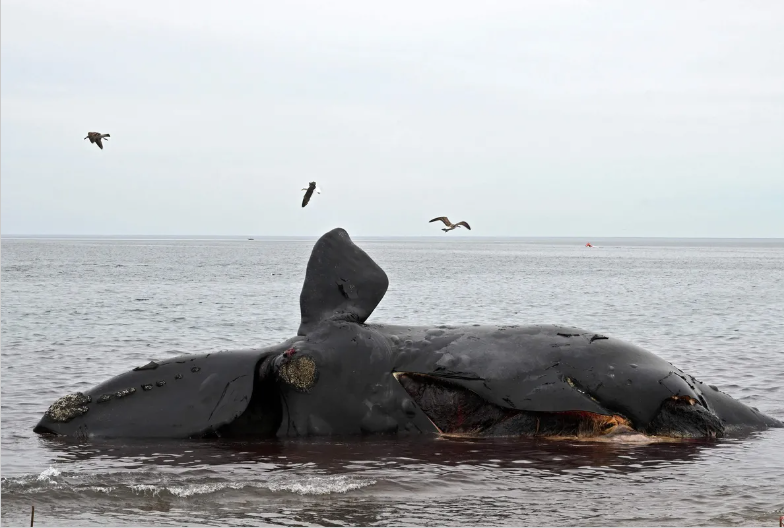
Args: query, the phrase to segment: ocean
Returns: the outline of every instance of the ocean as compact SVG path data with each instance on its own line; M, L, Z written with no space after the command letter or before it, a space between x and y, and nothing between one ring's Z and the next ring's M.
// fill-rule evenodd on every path
M210 441L68 441L40 437L31 431L47 407L60 396L90 387L148 361L178 355L275 344L295 335L299 322L299 295L313 238L11 237L1 238L2 398L2 525L27 525L34 505L36 526L59 525L379 525L704 525L775 526L784 511L784 429L770 430L735 439L642 445L518 439L470 439L363 437L250 442ZM390 288L369 321L403 324L569 324L640 345L700 379L777 418L784 419L784 239L569 239L479 238L464 232L439 237L354 239L389 274Z

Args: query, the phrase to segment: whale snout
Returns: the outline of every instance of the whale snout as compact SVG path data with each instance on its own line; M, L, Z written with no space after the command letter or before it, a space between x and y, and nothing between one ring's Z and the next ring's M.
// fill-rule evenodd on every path
M92 403L92 397L81 392L76 392L62 397L52 403L32 431L42 435L64 435L71 434L76 425L73 420L86 414L89 410L88 404Z
M56 436L60 434L51 426L54 424L44 423L47 420L43 417L34 428L33 432L40 435L47 435Z

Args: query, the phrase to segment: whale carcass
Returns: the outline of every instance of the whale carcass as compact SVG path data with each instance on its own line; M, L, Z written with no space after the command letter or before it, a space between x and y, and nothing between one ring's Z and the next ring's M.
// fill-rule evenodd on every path
M621 435L673 438L716 438L742 431L784 426L781 422L700 381L638 346L579 328L550 325L506 326L393 326L366 322L387 291L388 275L338 227L322 236L313 247L300 297L301 321L296 337L266 348L182 356L138 366L83 392L68 394L52 404L33 430L39 434L84 437L156 437L179 438L228 437L259 438L328 435L431 433L464 436L527 436L601 439Z

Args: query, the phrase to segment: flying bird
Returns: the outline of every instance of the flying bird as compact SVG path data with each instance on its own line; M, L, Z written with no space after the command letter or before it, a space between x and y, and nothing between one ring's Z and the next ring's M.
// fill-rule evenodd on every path
M428 222L431 223L437 221L442 221L447 227L442 229L442 231L447 232L462 226L466 227L468 230L472 230L470 226L467 222L463 221L458 222L454 224L451 223L447 217L436 217Z
M90 139L91 143L94 143L98 145L100 149L103 149L102 143L102 139L106 138L108 140L111 134L102 134L98 132L88 132L86 137L83 139Z
M314 191L321 195L321 189L316 186L316 182L310 182L307 188L303 188L302 190L306 191L306 192L303 198L302 205L303 208L308 204Z

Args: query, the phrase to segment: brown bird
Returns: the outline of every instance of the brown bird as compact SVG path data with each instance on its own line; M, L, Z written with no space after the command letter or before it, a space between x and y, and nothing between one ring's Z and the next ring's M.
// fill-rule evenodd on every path
M108 140L111 134L102 134L98 132L88 132L86 137L83 139L90 139L91 143L94 143L98 145L100 149L103 149L102 143L102 139L106 138Z
M321 190L316 186L316 182L309 182L308 188L303 188L302 190L306 191L306 192L303 198L302 205L303 208L308 204L313 194L314 190L319 194L321 194Z
M438 217L428 221L431 223L437 221L442 221L448 228L442 228L442 231L447 232L462 226L466 227L468 230L472 230L470 226L467 222L463 221L458 222L454 224L451 223L447 217Z

